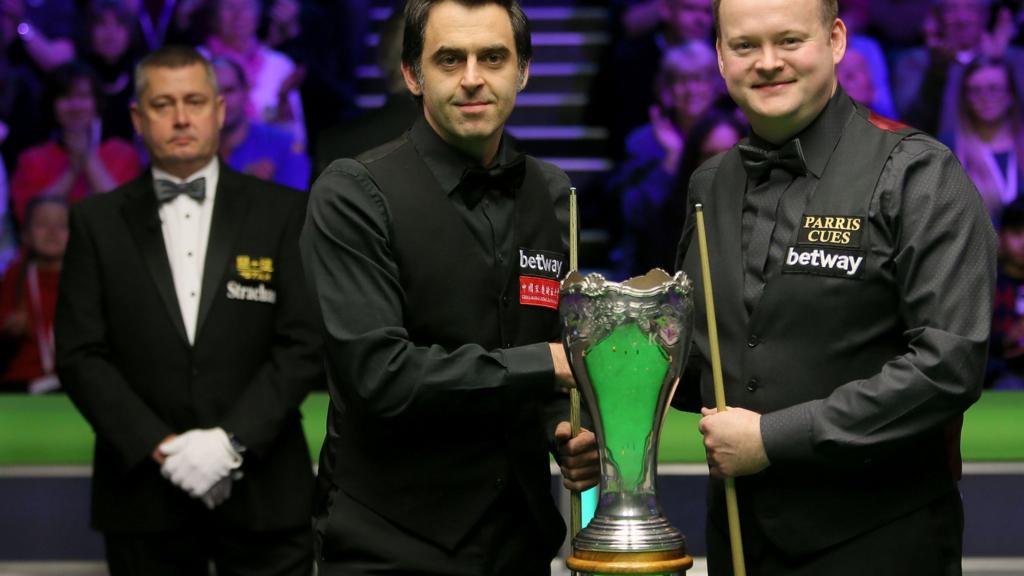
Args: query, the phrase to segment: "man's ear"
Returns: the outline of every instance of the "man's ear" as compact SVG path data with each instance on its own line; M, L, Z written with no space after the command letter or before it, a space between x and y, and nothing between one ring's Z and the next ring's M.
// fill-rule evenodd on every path
M141 111L139 108L140 104L136 101L132 101L130 105L130 114L132 123L136 134L141 136Z
M528 82L530 62L527 62L525 68L520 76L519 81L517 87L517 92L522 91L526 86Z
M722 56L722 50L721 41L720 37L716 38L715 45L716 54L719 72L723 79L725 75L724 70L724 62Z
M401 68L403 76L407 89L415 96L422 96L422 88L419 81L414 71L404 60L401 64Z

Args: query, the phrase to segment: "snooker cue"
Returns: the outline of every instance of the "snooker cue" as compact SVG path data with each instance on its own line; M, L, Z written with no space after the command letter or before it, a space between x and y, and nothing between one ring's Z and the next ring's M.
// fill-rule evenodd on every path
M727 410L722 372L713 295L702 204L695 205L698 230L699 246L705 297L713 376L716 407L721 412ZM728 477L724 478L731 551L735 576L746 576L737 501L734 478Z
M576 187L570 187L569 206L569 247L570 273L578 270L578 213ZM571 498L571 537L575 538L582 528L582 518L581 495L580 491L572 490L570 494ZM578 389L574 387L570 391L570 416L571 436L576 437L580 432L581 428L580 405L580 397Z

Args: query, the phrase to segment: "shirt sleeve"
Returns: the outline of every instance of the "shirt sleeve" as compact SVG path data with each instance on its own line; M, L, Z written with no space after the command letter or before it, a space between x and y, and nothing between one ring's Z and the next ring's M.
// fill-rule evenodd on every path
M350 408L378 417L412 416L445 419L472 409L479 414L498 413L521 404L522 396L543 400L554 388L553 368L547 342L490 352L472 343L448 351L439 346L419 346L412 342L404 326L403 307L405 296L400 282L399 269L390 244L390 217L386 201L361 164L348 159L333 163L313 184L301 245L306 274L320 308L323 323L327 364L331 384Z
M876 242L890 242L894 282L894 296L900 298L900 313L905 326L906 352L886 362L875 376L841 385L827 397L763 415L761 429L766 451L771 462L861 462L895 450L903 441L938 429L962 413L979 397L983 382L994 293L996 238L979 194L951 152L929 138L911 137L897 147L882 174L874 203L883 237Z

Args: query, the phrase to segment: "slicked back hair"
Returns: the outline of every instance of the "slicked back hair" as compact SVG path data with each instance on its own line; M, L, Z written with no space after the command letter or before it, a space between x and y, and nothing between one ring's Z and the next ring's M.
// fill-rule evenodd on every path
M139 102L148 87L146 72L154 68L167 68L174 69L183 68L198 64L203 67L215 95L219 95L220 91L212 65L205 57L194 48L180 45L165 45L150 53L146 56L135 66L135 77L134 98Z
M830 30L834 21L838 16L839 11L838 4L838 0L821 0L819 3L821 11L821 20L826 30ZM720 37L720 26L719 21L720 7L722 0L713 0L713 12L714 28L716 37Z
M527 67L532 58L532 47L530 29L528 20L517 0L408 0L405 9L405 26L403 35L402 62L414 72L418 82L422 85L422 59L425 40L425 33L430 11L434 6L447 2L454 2L467 7L479 7L493 4L504 8L508 13L512 27L521 84Z

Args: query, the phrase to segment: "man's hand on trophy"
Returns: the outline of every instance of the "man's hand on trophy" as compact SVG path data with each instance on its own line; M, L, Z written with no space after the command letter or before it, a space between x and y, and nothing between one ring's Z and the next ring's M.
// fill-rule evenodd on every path
M723 412L706 407L701 409L703 416L699 424L699 429L704 438L704 444L711 476L719 477L733 477L754 474L766 468L770 464L764 448L760 430L760 414L741 408L730 408Z
M572 437L570 422L564 421L558 424L555 431L555 436L558 446L558 458L563 479L563 484L568 490L583 491L597 485L600 478L600 465L596 437L592 432L583 428L576 437Z
M569 362L567 358L562 344L551 342L549 344L554 370L554 385L557 392L567 393L576 386Z

